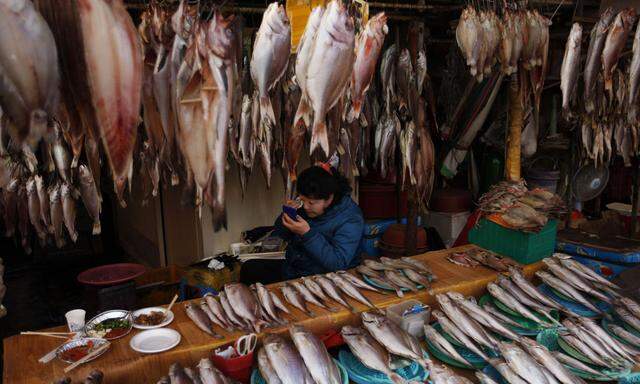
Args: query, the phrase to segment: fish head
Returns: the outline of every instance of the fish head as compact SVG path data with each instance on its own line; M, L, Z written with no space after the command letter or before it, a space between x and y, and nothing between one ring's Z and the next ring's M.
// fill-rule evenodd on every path
M236 35L235 31L236 25L235 15L232 15L227 18L224 17L221 12L216 11L209 23L206 34L206 40L208 48L210 49L218 56L225 59L231 59L235 57Z
M636 13L635 8L631 7L629 7L624 9L620 12L622 20L625 30L629 30L633 25L635 21L636 17Z
M365 332L361 327L347 325L342 327L341 331L341 335L344 337L350 337L364 335L364 331Z
M464 301L465 299L464 295L461 294L457 292L456 292L451 291L446 293L448 297L454 300L455 301Z
M327 7L325 14L321 23L329 32L335 40L347 44L353 44L355 39L355 27L353 18L350 16L346 7L342 1L332 0Z
M361 318L364 324L375 324L376 326L381 323L386 319L385 316L379 313L369 311L367 312L362 312L361 314Z
M384 39L384 35L388 34L389 30L387 24L387 18L383 11L370 18L368 22L367 26L371 33L376 36L379 36Z
M288 16L287 16L285 7L277 2L272 2L267 8L263 16L263 19L271 30L277 34L285 34L290 33L290 26L290 22Z

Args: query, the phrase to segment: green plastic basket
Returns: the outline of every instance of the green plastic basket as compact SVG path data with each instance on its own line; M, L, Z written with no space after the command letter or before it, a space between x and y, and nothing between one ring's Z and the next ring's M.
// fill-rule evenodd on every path
M469 241L474 244L502 255L508 256L520 263L525 264L531 264L551 255L555 249L557 226L557 220L553 219L549 221L538 233L531 233L519 231L503 227L487 219L482 219L478 223L469 233Z

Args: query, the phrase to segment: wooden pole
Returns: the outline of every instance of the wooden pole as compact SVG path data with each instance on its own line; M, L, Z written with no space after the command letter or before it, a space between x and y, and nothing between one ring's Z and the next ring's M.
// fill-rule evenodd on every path
M521 161L521 136L523 117L523 108L518 76L512 75L509 87L509 127L507 141L507 149L505 165L506 175L507 180L514 181L519 181L521 178L520 159Z

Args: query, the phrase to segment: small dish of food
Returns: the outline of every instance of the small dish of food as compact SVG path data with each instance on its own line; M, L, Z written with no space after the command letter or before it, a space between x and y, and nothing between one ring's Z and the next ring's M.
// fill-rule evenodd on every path
M102 338L108 340L114 340L126 336L131 331L133 323L131 313L125 310L110 310L102 313L96 316L86 323L85 328L86 335L90 337Z
M60 346L56 351L56 356L62 361L69 363L74 363L88 355L90 353L100 348L104 345L110 343L106 340L101 338L81 338L72 340ZM87 361L90 361L102 355L108 348L105 348Z
M139 329L152 329L164 327L172 322L174 318L173 312L161 307L149 307L147 308L137 310L132 313L133 327Z

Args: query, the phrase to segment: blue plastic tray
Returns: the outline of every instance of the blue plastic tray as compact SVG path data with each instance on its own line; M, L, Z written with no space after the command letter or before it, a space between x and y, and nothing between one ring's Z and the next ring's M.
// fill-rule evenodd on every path
M583 305L571 300L567 300L564 298L559 296L555 291L545 284L542 284L537 287L544 294L573 312L581 316L593 318L596 317L601 317L601 315L587 308ZM598 308L605 312L610 311L610 306L606 303L601 301L597 301L591 300L592 303Z
M350 380L358 384L393 384L386 375L379 371L371 369L362 364L356 356L351 353L348 349L340 349L338 359L343 367L346 371ZM413 381L422 382L426 380L429 373L413 361L410 365L394 371L409 381Z
M556 250L574 255L578 255L608 262L620 264L629 264L640 263L640 252L617 253L600 249L557 240L556 243Z

